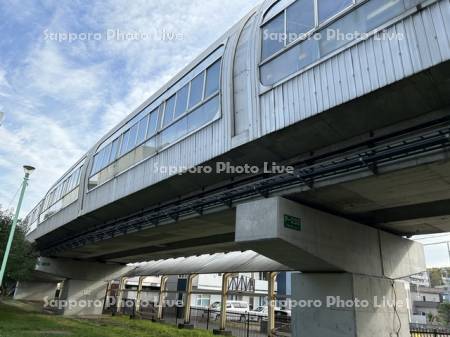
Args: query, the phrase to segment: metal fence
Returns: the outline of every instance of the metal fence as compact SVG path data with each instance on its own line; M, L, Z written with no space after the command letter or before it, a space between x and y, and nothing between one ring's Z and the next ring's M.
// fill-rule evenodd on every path
M410 329L411 333L411 337L450 337L450 330L449 328L439 327L432 327L434 328L426 327L420 327L414 326Z
M236 313L228 312L226 319L226 330L230 331L234 337L266 337L268 334L268 323L267 316L261 315L254 315L247 313ZM190 324L193 324L195 328L213 331L220 328L220 310L197 308L190 308ZM157 317L157 306L153 303L149 303L145 306L141 306L137 312L136 307L136 300L128 298L123 298L121 305L121 314L136 318L155 320ZM162 311L162 319L164 323L176 326L184 321L184 307L172 306L174 307L164 307ZM275 336L291 336L291 318L281 313L276 313L275 318ZM118 306L110 306L103 312L115 314Z
M230 331L234 337L266 337L268 334L268 325L267 316L263 315L253 315L249 313L232 313L228 312L226 320L226 330ZM190 308L190 324L193 324L195 328L213 331L220 328L220 310L197 308ZM148 303L144 306L140 306L139 311L136 311L136 303L135 299L123 298L121 305L121 314L136 318L155 320L157 317L157 308L155 303ZM411 325L410 329L411 337L450 337L450 328L440 327L432 327ZM184 317L184 307L172 306L174 307L164 307L162 311L162 318L164 323L177 326L178 324L183 323ZM282 314L276 311L274 336L287 337L291 336L291 317ZM106 306L105 311L114 315L117 309L116 305Z
M226 330L230 331L234 337L266 337L268 334L268 325L267 316L259 315L252 315L248 313L227 313L226 322ZM220 311L211 309L195 308L190 308L190 324L193 324L195 328L213 331L220 328ZM183 307L168 307L163 309L163 318L165 323L174 324L183 323ZM275 316L276 335L283 336L291 336L291 317L280 315Z

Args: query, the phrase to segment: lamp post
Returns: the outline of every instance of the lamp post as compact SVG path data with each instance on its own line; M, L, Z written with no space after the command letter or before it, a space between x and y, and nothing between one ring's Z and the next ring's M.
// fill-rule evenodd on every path
M1 268L0 273L0 288L3 282L3 279L6 268L7 262L9 255L14 235L18 219L19 214L23 199L26 187L28 184L29 177L31 173L35 168L31 166L23 166L25 174L23 180L21 191L17 207L14 215L12 224L8 240L4 254Z

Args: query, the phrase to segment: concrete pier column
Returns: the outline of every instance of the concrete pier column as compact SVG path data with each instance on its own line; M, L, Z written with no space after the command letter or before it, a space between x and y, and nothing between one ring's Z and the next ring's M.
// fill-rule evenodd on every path
M228 289L228 283L229 277L232 275L229 273L225 273L222 275L221 298L221 303L220 318L219 329L213 330L213 334L218 335L231 335L231 332L226 330L226 322L227 314L226 309L227 305Z
M136 313L139 313L140 311L141 300L141 296L143 284L143 282L145 278L145 276L140 276L142 277L139 277L137 293L136 294L136 300L135 309Z
M294 276L292 281L293 337L371 337L382 336L409 337L407 306L407 296L402 281L394 281L426 270L423 246L417 242L341 217L331 214L282 198L274 197L238 205L236 213L236 241L246 247L302 273ZM355 307L350 306L354 302Z
M191 303L191 299L192 291L193 279L198 275L194 274L192 274L188 276L187 280L185 297L184 310L184 322L183 324L179 324L179 328L191 329L194 327L193 324L190 324Z
M123 294L125 290L127 279L126 277L121 277L120 280L118 292L117 301L117 313L122 313L123 311Z
M385 278L345 273L326 273L316 274L294 274L292 284L293 300L302 303L292 307L293 337L376 337L383 336L410 337L407 290L407 285L402 281L396 281Z
M59 312L65 315L101 315L103 311L104 300L108 282L113 279L118 279L132 268L118 264L111 264L79 261L67 259L53 258L44 258L40 257L36 269L42 275L51 275L65 281L60 293L59 299L55 304ZM53 291L53 297L56 289L56 282Z
M277 273L275 272L268 272L267 274L268 286L268 336L271 337L273 336L273 331L275 328L275 306L276 298L275 289L275 285Z
M158 302L157 315L157 320L161 321L163 318L163 310L166 294L166 288L168 277L169 276L163 276L161 277L160 286L160 290Z

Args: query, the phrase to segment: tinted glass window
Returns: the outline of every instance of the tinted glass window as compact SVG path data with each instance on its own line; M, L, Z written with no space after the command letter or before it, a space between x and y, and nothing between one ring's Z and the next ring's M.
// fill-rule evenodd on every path
M103 149L104 153L103 157L102 155L101 169L102 169L108 165L109 161L110 154L112 145L112 143L110 143Z
M187 109L187 102L189 90L189 84L187 84L182 88L177 92L177 94L176 105L174 118L175 118L183 114Z
M297 0L294 4L287 8L286 17L287 23L287 33L288 43L289 43L301 37L305 33L311 30L314 26L314 0Z
M403 12L405 9L403 1L399 0L372 0L367 3L360 8L358 10L364 18L366 25L367 32L368 32L374 29Z
M145 140L146 136L148 121L148 115L146 116L140 120L138 128L138 131L136 144L140 144Z
M280 14L263 26L262 37L262 58L263 60L267 58L283 48L284 46L284 35L285 31L284 22L285 24L284 16L284 12Z
M157 129L158 123L158 113L159 109L157 108L150 113L148 128L147 133L147 138L148 138L155 134Z
M119 135L119 137L115 139L112 143L111 154L110 153L109 163L111 163L116 159L119 145L120 137Z
M187 119L188 118L184 117L178 121L173 124L161 132L161 147L165 147L165 146L169 145L187 133Z
M99 163L99 157L100 153L97 153L94 157L94 162L92 168L92 173L96 173L98 171Z
M215 93L219 90L220 82L220 59L207 69L206 77L205 98Z
M165 108L164 115L163 123L162 127L164 127L168 125L173 119L175 104L175 102L176 96L174 95L168 99L165 104Z
M264 85L271 85L300 70L306 66L319 59L318 44L316 40L312 39L308 39L292 48L278 57L261 67L261 80Z
M134 148L136 144L137 133L138 129L138 123L137 123L131 127L129 137L127 148L127 152Z
M319 22L320 23L335 15L340 12L344 9L352 4L352 0L318 0L318 4Z
M130 133L130 129L123 134L123 136L121 146L120 152L120 156L126 153L127 149L127 145L129 140Z
M204 72L200 74L191 81L190 93L189 102L189 108L193 107L194 106L200 102L203 98L203 88L204 76Z
M195 130L213 119L218 111L219 107L219 96L216 96L203 105L199 107L190 113L187 117L188 122L187 123L188 131L190 132Z

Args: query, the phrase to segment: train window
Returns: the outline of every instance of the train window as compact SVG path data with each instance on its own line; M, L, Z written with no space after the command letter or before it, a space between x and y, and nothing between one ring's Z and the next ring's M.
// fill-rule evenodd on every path
M145 117L141 119L139 123L137 137L136 144L141 144L146 138L147 129L149 116L147 114Z
M181 118L181 119L167 128L161 132L161 147L164 147L169 145L179 138L185 134L186 134L187 128L187 119L185 118Z
M297 45L273 60L261 66L261 80L264 85L270 85L279 81L280 80L301 69L319 58L318 45L317 41L313 39L308 39Z
M367 3L360 8L360 11L364 13L362 14L366 22L367 32L372 30L398 15L404 10L404 5L403 1L399 0L372 0Z
M120 139L120 137L119 135L112 143L111 152L108 163L110 164L111 163L116 159L118 151Z
M171 123L173 119L174 110L175 106L175 101L176 97L177 96L173 95L166 101L165 106L163 121L162 127L164 127Z
M110 143L101 151L104 151L104 153L102 157L101 164L101 169L107 166L109 162L109 159L111 151L112 143Z
M183 137L207 124L215 118L220 106L220 94L221 59L216 55L224 51L221 47L205 60L188 75L183 80L177 92L168 98L162 97L158 99L161 103L149 113L150 105L143 109L114 133L119 136L111 136L94 156L92 169L88 184L88 190L98 186L136 163L141 161L165 147L169 146ZM110 147L111 154L106 161L102 158L106 147ZM114 162L118 162L106 170L103 169ZM111 142L112 137L117 138Z
M206 76L205 94L205 98L209 97L213 94L217 92L219 90L220 82L220 61L221 60L217 61L207 69Z
M148 138L155 134L157 129L158 123L158 114L159 108L156 108L150 113L149 120L148 128L147 133L147 138Z
M265 85L272 85L289 76L344 46L353 40L368 33L404 12L407 8L402 0L370 0L339 18L338 18L328 26L319 31L318 38L310 39L303 41L298 41L298 44L282 53L273 59L262 63L260 67L261 82ZM319 17L322 21L332 17L352 4L353 0L318 0ZM300 2L304 2L304 0L299 0L287 9L287 13ZM340 34L329 34L330 31L339 31ZM353 38L340 38L340 36L350 36ZM298 14L294 20L300 20Z
M131 127L130 132L128 143L126 148L126 152L127 152L134 148L136 144L137 133L138 129L138 123L137 123Z
M332 17L351 5L354 2L351 0L318 0L318 11L319 23L321 23Z
M94 157L94 161L92 169L92 172L98 172L100 169L100 161L102 153L103 152L101 152L97 153Z
M263 60L267 58L282 49L285 45L285 18L284 11L273 19L263 26L262 57Z
M123 134L121 146L120 153L119 157L120 156L124 155L127 151L127 145L129 140L130 134L130 129Z
M315 23L314 16L314 0L299 0L287 8L286 15L286 24L288 44L302 37L303 34L309 31L314 28Z
M203 98L203 92L204 76L204 72L202 72L194 78L191 82L190 88L189 105L189 109L193 107L199 103Z
M280 0L274 4L265 14L264 16L264 20L267 22L268 21L277 14L282 11L295 1L296 0Z
M185 112L187 108L187 104L189 88L189 84L186 84L185 86L180 89L177 93L176 105L174 118L176 118L181 115Z
M65 180L64 181L62 185L62 195L65 195L67 192L67 187L68 181L67 179Z
M213 98L203 105L196 109L187 116L187 127L189 132L197 129L201 126L212 120L213 120L219 109L219 102L220 100L218 95Z

